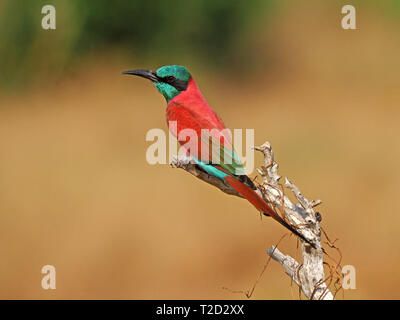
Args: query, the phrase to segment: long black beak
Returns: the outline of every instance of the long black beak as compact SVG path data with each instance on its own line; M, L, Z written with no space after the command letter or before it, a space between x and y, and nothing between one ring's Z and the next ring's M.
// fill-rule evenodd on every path
M134 75L142 77L150 80L153 82L159 82L159 78L158 77L154 71L141 69L137 69L135 70L131 70L122 72L122 74Z

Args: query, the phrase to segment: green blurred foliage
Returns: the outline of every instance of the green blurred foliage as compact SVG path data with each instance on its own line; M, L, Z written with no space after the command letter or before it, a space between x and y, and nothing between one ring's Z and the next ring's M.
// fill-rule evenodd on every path
M195 62L205 62L210 65L222 67L226 66L238 56L246 57L247 49L244 40L251 30L252 23L260 13L270 12L274 0L234 1L228 0L180 1L133 1L117 0L113 1L101 0L91 1L67 0L37 0L33 1L23 0L6 0L0 3L0 88L20 86L29 83L34 79L56 78L66 72L73 61L89 53L93 54L110 50L124 50L137 59L150 61L163 57L175 62L183 63L189 59ZM42 30L41 25L42 15L41 8L47 4L55 5L57 25L56 30Z

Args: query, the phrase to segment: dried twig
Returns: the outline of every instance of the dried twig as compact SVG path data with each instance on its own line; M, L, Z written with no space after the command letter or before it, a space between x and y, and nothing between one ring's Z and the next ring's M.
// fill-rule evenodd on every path
M334 297L325 283L326 278L324 274L324 251L321 245L321 228L319 223L321 219L319 213L314 213L314 208L322 202L321 200L308 200L297 187L286 177L284 187L291 191L299 203L294 203L283 193L283 186L279 184L281 178L278 173L278 165L274 160L274 153L268 141L261 146L253 149L262 152L264 159L264 166L257 170L264 181L259 185L259 194L275 208L279 209L287 221L299 231L303 236L314 244L316 249L302 240L302 262L301 264L291 257L282 253L274 246L270 247L267 251L268 255L283 266L287 275L297 284L307 298L312 299L317 299L332 300ZM175 158L170 165L183 169L200 179L220 189L225 193L241 197L235 190L221 180L209 175L202 170L188 158L180 156ZM332 279L332 274L327 277Z

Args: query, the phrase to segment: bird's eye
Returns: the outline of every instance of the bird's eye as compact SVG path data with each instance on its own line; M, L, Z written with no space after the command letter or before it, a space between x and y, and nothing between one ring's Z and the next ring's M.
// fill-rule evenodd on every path
M168 76L166 80L167 80L168 83L171 83L175 81L175 77L173 76Z

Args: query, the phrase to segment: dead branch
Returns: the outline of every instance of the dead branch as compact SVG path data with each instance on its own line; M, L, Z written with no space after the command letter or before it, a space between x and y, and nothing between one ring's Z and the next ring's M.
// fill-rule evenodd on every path
M297 284L307 298L312 299L333 300L334 298L325 282L324 265L324 252L321 245L321 228L319 223L321 218L319 214L314 212L314 208L322 202L321 200L308 200L296 186L286 177L284 186L280 186L280 177L278 173L278 165L274 160L274 154L270 143L266 142L262 146L253 148L263 153L264 159L264 166L257 170L264 181L258 186L260 195L274 208L279 210L284 216L287 221L293 226L307 239L315 245L316 249L302 240L302 262L301 264L291 257L280 252L275 246L271 246L267 251L268 255L283 266L287 275ZM173 158L171 166L183 169L200 179L216 187L225 193L241 197L241 195L220 179L214 177L207 174L188 158L183 156ZM284 187L292 192L298 203L294 203L284 194Z

